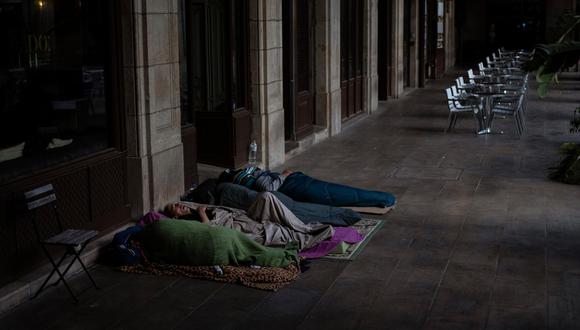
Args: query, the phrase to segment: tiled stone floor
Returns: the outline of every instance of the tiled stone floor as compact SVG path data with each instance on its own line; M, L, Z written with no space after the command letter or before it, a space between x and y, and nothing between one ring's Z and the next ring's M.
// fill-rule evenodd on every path
M275 293L199 280L123 274L102 266L92 269L102 290L92 290L83 276L71 281L77 290L84 290L79 306L75 306L62 288L53 289L0 317L0 329L52 328L56 329L231 328L272 329L315 328L352 329L533 329L537 328L576 329L580 328L580 187L547 181L544 170L559 160L555 150L562 141L580 141L579 137L567 134L569 117L580 96L580 83L566 79L541 102L532 90L528 102L527 135L520 140L515 139L510 119L498 120L496 128L506 131L504 135L476 136L472 133L473 120L468 117L460 119L456 132L443 135L447 117L443 89L452 77L433 82L426 88L410 92L406 97L381 104L382 111L349 125L340 135L324 141L287 162L285 166L328 180L396 193L399 200L398 208L383 218L387 221L356 261L348 262L318 260L292 285Z

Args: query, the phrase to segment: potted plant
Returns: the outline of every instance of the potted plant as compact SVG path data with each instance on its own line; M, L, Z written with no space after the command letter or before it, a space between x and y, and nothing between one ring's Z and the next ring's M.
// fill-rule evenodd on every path
M580 42L569 38L580 23L580 16L574 16L570 26L559 39L557 42L550 44L540 44L535 47L534 54L531 60L524 65L524 69L529 72L536 72L536 80L538 84L538 93L541 99L547 95L549 85L553 82L558 82L558 74L564 70L578 64L580 59ZM558 151L562 158L558 165L549 169L549 178L561 182L571 184L580 184L580 144L571 142L562 144ZM580 106L574 110L570 125L570 133L580 133Z
M574 19L571 25L555 43L547 44L539 44L535 46L533 57L524 66L524 70L531 72L536 72L536 80L538 84L538 95L542 98L547 95L549 85L553 82L558 82L558 73L579 63L580 57L580 41L573 40L569 40L569 37L575 29L580 23L580 15L573 16Z
M570 132L571 134L575 134L580 133L580 107L578 107L574 110L572 118L570 121Z
M562 156L562 159L558 165L549 169L550 171L548 177L554 180L569 184L580 184L580 145L576 143L565 143L559 148L559 152Z

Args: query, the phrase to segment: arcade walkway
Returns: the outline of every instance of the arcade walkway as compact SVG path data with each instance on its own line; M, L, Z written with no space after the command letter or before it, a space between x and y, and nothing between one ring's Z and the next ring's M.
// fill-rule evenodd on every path
M414 90L403 98L382 103L378 113L349 124L342 133L315 146L287 162L284 167L301 170L315 177L362 187L393 192L399 199L398 207L384 217L385 224L354 262L317 260L295 283L275 293L205 281L173 277L157 277L120 273L103 266L94 267L93 272L102 290L93 290L81 275L72 281L77 291L86 289L76 307L62 287L48 291L38 298L0 316L0 329L129 329L170 328L319 329L488 329L577 328L580 321L580 188L546 180L546 168L557 163L556 149L563 141L580 141L580 136L568 135L568 121L580 98L580 81L564 80L542 101L538 101L532 84L528 101L527 135L516 140L511 119L497 120L495 127L506 132L502 135L478 136L473 135L473 120L467 116L460 119L455 133L442 134L448 115L443 90L455 75L451 73L448 78L433 82L424 89Z

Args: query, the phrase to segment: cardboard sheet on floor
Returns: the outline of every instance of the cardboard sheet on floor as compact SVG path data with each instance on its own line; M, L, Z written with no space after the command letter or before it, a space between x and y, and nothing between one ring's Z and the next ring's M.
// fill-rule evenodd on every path
M350 209L357 212L361 213L374 214L383 215L394 209L395 205L388 207L342 207L345 208Z
M362 251L369 242L375 233L381 228L384 223L384 220L376 219L363 219L351 226L361 235L365 237L363 240L357 243L351 244L339 244L334 251L332 251L322 258L328 259L343 260L354 260Z

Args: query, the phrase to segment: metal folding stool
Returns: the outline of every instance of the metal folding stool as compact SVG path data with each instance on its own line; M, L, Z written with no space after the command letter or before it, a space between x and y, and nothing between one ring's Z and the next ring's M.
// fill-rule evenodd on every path
M64 229L57 208L56 195L52 184L48 184L27 192L24 195L28 211L31 213L31 219L38 241L53 267L51 272L32 298L35 298L44 290L48 283L55 273L59 276L58 280L49 286L57 285L62 281L68 291L77 304L78 300L69 285L66 281L65 276L71 268L75 261L78 261L95 288L99 289L96 283L90 274L87 268L80 258L81 254L91 240L99 234L97 230L73 229ZM48 238L44 239L41 234L37 221L38 210L43 207L48 208L47 212L52 213L54 220L58 225L58 233ZM56 262L48 249L49 246L55 246L64 248L65 252L58 262ZM61 265L68 256L73 256L64 271L59 270Z

